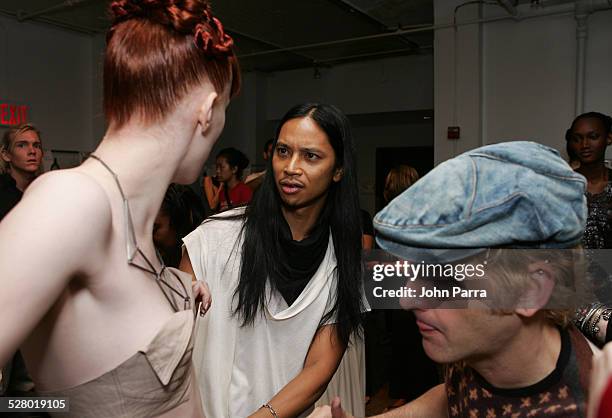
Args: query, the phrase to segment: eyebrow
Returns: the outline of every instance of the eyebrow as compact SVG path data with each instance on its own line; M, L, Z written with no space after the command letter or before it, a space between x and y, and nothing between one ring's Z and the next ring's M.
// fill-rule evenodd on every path
M14 144L29 143L37 144L41 144L41 140L29 141L25 139L20 139L15 141L14 140Z
M315 153L324 154L324 151L320 149L311 147L299 147L298 149L303 152L308 152ZM278 141L277 142L277 147L281 146L292 149L292 147L285 143L280 140Z

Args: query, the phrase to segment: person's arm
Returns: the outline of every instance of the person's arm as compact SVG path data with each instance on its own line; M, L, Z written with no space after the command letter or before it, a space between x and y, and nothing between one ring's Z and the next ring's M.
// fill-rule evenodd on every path
M444 384L439 384L415 400L402 406L375 417L373 418L448 418L447 401L446 393ZM317 408L308 418L356 418L342 410L341 403L339 398L335 398L332 402L332 406L325 406ZM411 376L406 376L407 380Z
M602 351L593 355L592 364L591 380L589 389L588 418L595 418L607 416L602 410L612 411L612 343L608 343Z
M275 411L279 418L295 417L317 401L323 393L336 370L341 360L346 347L338 340L336 325L325 325L318 330L310 346L306 359L303 370L271 399L267 402ZM250 418L273 418L271 411L262 407L253 414Z
M73 172L52 172L41 177L29 186L22 200L0 223L0 315L2 321L0 328L0 364L5 364L58 299L74 276L89 277L104 266L104 261L111 232L111 212L107 195L94 181L85 175Z
M203 182L204 191L209 205L212 210L217 210L220 202L220 194L223 187L223 183L219 187L215 187L212 181L212 178L208 176L205 176Z
M370 250L373 249L374 245L374 238L372 235L364 234L362 236L362 249L366 250Z

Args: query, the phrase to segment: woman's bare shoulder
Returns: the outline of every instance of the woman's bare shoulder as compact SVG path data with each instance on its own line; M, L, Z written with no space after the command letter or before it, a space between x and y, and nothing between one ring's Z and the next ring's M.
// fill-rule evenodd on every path
M44 174L37 179L29 186L20 202L2 222L4 224L0 231L19 231L23 225L28 225L28 231L36 230L40 237L52 241L72 247L71 242L75 245L84 245L92 250L91 242L97 241L111 233L112 225L112 214L109 199L103 188L91 177L76 170L59 170Z
M79 170L70 169L47 172L35 180L27 189L23 199L23 204L30 206L43 203L46 209L56 209L80 216L96 216L98 221L103 221L106 216L110 219L111 212L109 199L103 188L97 183L95 179Z

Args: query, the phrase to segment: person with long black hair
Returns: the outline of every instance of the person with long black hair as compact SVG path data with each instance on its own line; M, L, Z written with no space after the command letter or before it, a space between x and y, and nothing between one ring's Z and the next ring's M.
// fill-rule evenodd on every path
M291 109L281 120L263 183L249 206L228 211L210 218L184 239L186 250L181 267L207 283L212 297L212 305L205 317L200 318L197 338L194 349L194 361L206 415L217 417L294 417L308 411L323 392L339 364L350 337L360 330L363 305L361 279L361 228L353 144L348 119L336 107L322 104L302 104Z

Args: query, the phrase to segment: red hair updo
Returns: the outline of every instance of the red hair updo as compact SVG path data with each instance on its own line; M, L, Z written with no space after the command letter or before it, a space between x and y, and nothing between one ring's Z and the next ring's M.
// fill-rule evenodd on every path
M212 15L210 4L205 0L115 0L110 3L110 10L113 21L106 38L107 44L104 63L104 110L107 121L113 128L119 128L134 116L146 124L161 121L184 96L195 87L209 81L220 94L230 82L230 97L235 96L240 89L240 73L233 47L233 40L225 31L220 21Z

